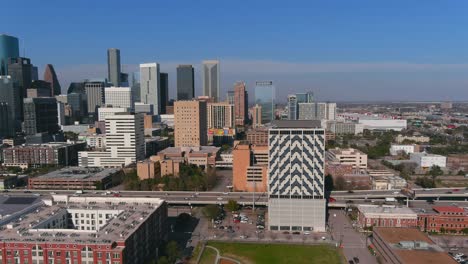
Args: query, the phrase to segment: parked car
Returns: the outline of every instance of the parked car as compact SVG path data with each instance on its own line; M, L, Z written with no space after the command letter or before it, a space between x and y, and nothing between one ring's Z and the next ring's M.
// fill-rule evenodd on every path
M358 257L354 257L353 259L356 264L358 264L360 261Z

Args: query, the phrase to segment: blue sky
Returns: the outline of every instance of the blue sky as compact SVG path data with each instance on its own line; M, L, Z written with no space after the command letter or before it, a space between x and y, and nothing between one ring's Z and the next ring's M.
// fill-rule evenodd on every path
M278 99L296 91L313 90L319 99L345 101L368 100L468 100L468 33L467 1L347 1L246 1L179 0L165 1L90 1L29 0L25 1L11 1L2 7L1 32L20 37L22 50L41 70L46 63L53 63L64 88L72 81L106 75L106 48L119 47L124 71L135 71L139 63L158 61L170 75L171 96L175 95L175 66L180 63L192 63L199 68L200 60L217 58L221 61L222 91L229 90L235 80L245 80L251 89L255 79L271 79L276 82ZM197 92L201 91L201 79L197 76Z

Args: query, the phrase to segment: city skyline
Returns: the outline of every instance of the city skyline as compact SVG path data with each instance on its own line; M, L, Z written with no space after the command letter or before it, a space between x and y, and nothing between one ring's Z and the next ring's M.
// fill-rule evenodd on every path
M201 60L216 58L222 63L220 92L222 99L235 81L244 80L249 91L256 80L271 79L278 85L278 98L286 98L287 94L310 90L314 91L320 100L355 101L394 100L468 100L467 85L468 57L464 51L468 39L460 33L468 22L464 14L468 3L447 4L434 2L421 4L398 1L390 3L374 3L367 1L355 3L299 2L293 7L288 7L288 13L295 13L294 17L284 13L282 6L277 3L259 1L246 6L224 3L219 8L219 12L213 12L213 4L209 1L199 4L159 3L156 9L153 2L143 9L137 3L130 6L116 4L115 12L107 14L103 21L100 11L104 9L103 3L82 2L73 4L53 3L31 3L32 9L24 10L14 2L6 7L5 33L20 38L20 55L31 58L34 65L40 65L42 73L45 64L54 64L64 91L70 82L90 77L106 77L106 50L114 46L122 51L122 72L130 73L135 70L134 66L147 61L158 61L161 65L161 70L169 73L170 98L175 98L175 73L177 64L194 64L196 71L196 95L201 94ZM37 26L44 27L54 25L60 33L43 38L39 33L31 30L29 19L34 20ZM145 34L146 30L132 29L150 27L161 22L146 19L155 16L167 22L167 27L158 35ZM80 9L94 7L87 15L86 23L73 24L74 19L80 16ZM21 23L10 23L9 17L23 11L28 21ZM61 15L55 18L41 17L36 19L41 10L56 11ZM119 32L126 32L124 38L109 26L123 16L128 19L117 23ZM240 21L235 18L240 10L247 19ZM241 38L232 38L232 32L236 32ZM88 45L87 39L93 39L93 45ZM269 12L260 12L266 5ZM187 13L198 14L195 19ZM262 22L266 17L276 17ZM217 19L216 25L210 24Z

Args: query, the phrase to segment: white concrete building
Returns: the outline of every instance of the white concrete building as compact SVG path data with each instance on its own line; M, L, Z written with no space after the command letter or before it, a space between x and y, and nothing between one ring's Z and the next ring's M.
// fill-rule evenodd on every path
M105 89L105 104L107 105L111 105L114 107L119 107L123 108L132 109L133 107L132 95L131 88L129 87L108 87L106 88Z
M106 151L99 152L97 151L94 152L86 151L78 153L79 159L79 166L90 167L120 167L125 166L145 158L144 120L142 114L133 114L120 113L106 117Z
M446 166L446 162L447 158L446 157L441 155L429 154L425 152L420 152L422 153L414 153L410 154L410 160L418 164L419 167L424 168L429 168L429 169L433 166L438 166L441 168L445 168Z
M98 121L105 121L107 116L109 116L113 115L117 113L127 112L127 110L126 108L114 107L100 107L102 108L98 108Z
M364 125L364 129L373 130L387 130L400 131L407 128L407 120L397 119L389 119L377 118L373 119L371 118L367 119L366 117L360 117L359 119L359 123Z
M142 103L147 104L153 105L153 114L158 116L161 112L161 92L160 71L160 67L158 63L154 62L155 63L148 63L140 64L140 99Z
M346 149L342 149L337 148L328 150L327 155L327 159L331 162L336 162L340 164L347 165L352 165L353 168L358 169L367 169L367 154L364 153L356 149L350 148Z
M417 145L411 144L411 145L393 144L392 144L389 151L391 155L398 155L398 154L403 152L407 154L409 154L417 152Z
M398 135L395 139L395 140L397 143L401 143L405 140L408 140L413 141L419 143L428 143L430 140L430 138L426 136L406 136Z
M351 134L355 135L363 133L364 128L363 124L356 123L352 122L336 121L327 121L327 130L337 135Z

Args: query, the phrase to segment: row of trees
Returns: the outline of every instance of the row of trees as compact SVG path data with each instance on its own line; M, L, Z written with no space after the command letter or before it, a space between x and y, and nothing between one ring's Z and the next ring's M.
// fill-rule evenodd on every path
M145 191L158 190L162 187L162 190L167 191L205 191L211 189L216 183L216 173L215 169L209 168L206 172L201 168L195 165L189 165L181 164L179 176L169 175L160 178L140 180L135 170L126 174L123 182L126 190L141 190Z

